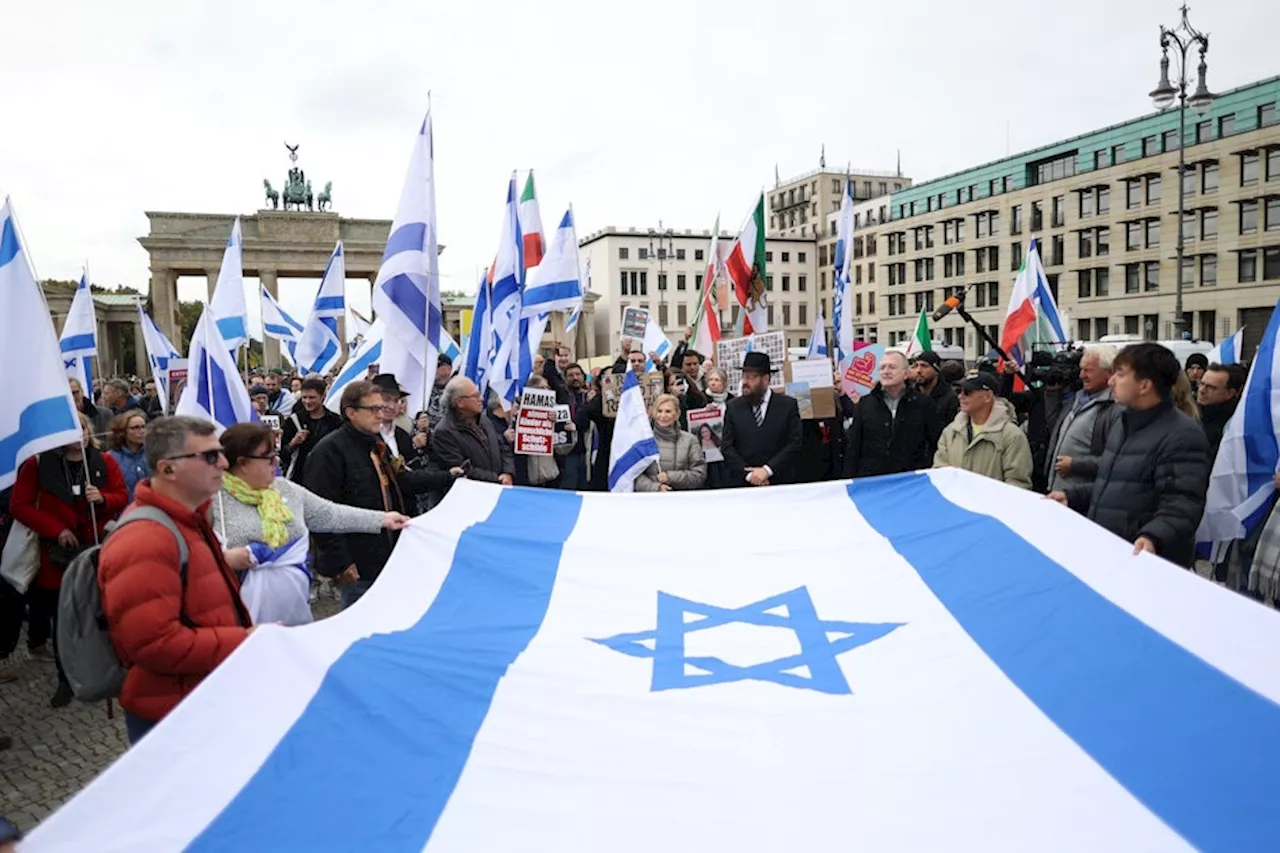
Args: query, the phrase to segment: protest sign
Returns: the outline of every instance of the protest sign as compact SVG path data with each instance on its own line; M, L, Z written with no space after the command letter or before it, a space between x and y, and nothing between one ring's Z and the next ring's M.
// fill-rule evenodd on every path
M886 349L883 344L871 344L857 350L842 362L842 388L845 393L856 398L869 393L879 381L880 368Z
M603 404L603 414L609 418L615 418L617 413L618 405L626 373L606 373L602 378ZM646 407L651 406L655 398L664 392L664 378L661 372L654 371L645 374L639 378L639 385Z
M635 307L628 307L623 310L622 318L621 337L630 338L640 341L644 340L649 322L649 314L647 310Z
M554 408L556 405L555 393L552 389L530 388L526 388L522 390L521 403L521 408L528 407L533 407Z
M783 332L769 332L742 338L719 340L716 345L716 364L727 372L728 380L728 388L735 394L741 393L741 366L746 353L751 351L763 352L770 357L771 375L770 387L780 392L785 389L784 365L787 357L786 340Z
M799 407L802 419L821 419L835 417L836 407L834 384L834 368L830 358L814 358L787 362L785 367L786 385L786 394L796 399Z
M687 410L688 431L699 440L706 462L714 462L723 461L722 442L724 418L724 412L720 406L712 405L703 408Z
M556 413L554 407L528 406L522 404L517 420L515 453L519 454L547 456L552 455L556 437Z

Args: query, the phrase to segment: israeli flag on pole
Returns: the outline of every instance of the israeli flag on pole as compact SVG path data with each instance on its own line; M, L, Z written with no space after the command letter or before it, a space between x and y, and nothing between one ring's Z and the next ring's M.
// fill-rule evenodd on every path
M260 286L261 296L261 316L264 337L270 337L281 342L291 361L296 365L297 361L294 355L298 341L304 331L304 327L285 312L264 286Z
M461 353L459 346L448 331L442 327L441 331L440 354L449 358L455 369L455 374L460 364L459 360Z
M164 335L145 311L140 297L137 302L144 342L152 376L157 384L162 411L167 416L170 397L169 362L172 359L181 359L181 354Z
M611 459L608 477L608 487L611 492L633 492L635 479L651 464L659 459L659 452L637 378L633 371L627 370L620 399L610 451Z
M1244 326L1226 340L1221 342L1209 353L1208 358L1209 363L1222 365L1239 364L1241 360L1242 337Z
M242 269L242 255L243 243L240 218L236 217L227 243L213 296L208 305L218 320L220 334L233 352L249 343L247 302L246 302Z
M856 220L852 192L852 180L846 176L837 229L837 240L834 251L834 276L833 325L835 333L837 361L841 361L853 352L852 310L846 310L851 303L851 269L853 241Z
M380 364L386 327L380 316L370 326L359 345L352 351L336 377L326 398L325 405L330 410L341 415L340 401L343 392L347 386L354 382L366 379L370 365Z
M438 232L435 195L431 113L429 109L416 140L407 175L373 291L373 308L386 324L388 345L393 340L420 365L416 381L407 376L396 375L400 384L411 393L411 400L421 400L426 390L421 387L425 376L433 375L437 357L442 321L438 264Z
M71 393L58 340L49 313L22 242L10 201L6 198L0 213L0 303L5 307L0 313L0 364L7 367L0 371L0 491L14 485L19 466L32 455L80 441L82 437L80 424Z
M472 317L472 322L462 370L462 374L475 383L483 400L486 398L493 343L489 273L484 271L478 284Z
M527 329L527 320L522 321L522 299L525 283L523 260L523 244L518 215L515 171L510 178L498 252L491 272L492 328L494 357L488 382L508 404L514 402L532 368L532 359L527 346L527 331L522 344L521 326Z
M817 311L806 358L822 358L827 356L826 333L823 313L820 306Z
M572 208L565 213L552 239L550 249L540 264L529 271L522 304L523 317L538 317L553 311L570 311L581 305L583 287L580 278L577 240Z
M565 332L569 333L573 331L578 323L581 315L581 304L573 309L565 325Z
M294 351L294 363L302 374L326 374L341 360L342 348L338 328L339 319L345 315L345 264L342 244L339 240L329 260L310 314Z
M91 291L88 272L86 266L76 291L63 327L59 343L67 376L78 380L86 395L92 395L92 359L97 358L96 337L97 330L95 308Z
M188 355L188 376L186 385L175 409L175 414L193 416L213 422L219 432L238 423L250 422L258 419L250 400L247 389L234 361L230 348L219 332L220 323L210 307L202 312L191 340Z

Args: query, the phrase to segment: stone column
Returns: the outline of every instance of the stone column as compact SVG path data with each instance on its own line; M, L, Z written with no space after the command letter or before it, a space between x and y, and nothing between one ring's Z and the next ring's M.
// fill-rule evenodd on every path
M279 341L264 334L264 365L268 368L274 369L282 366L282 360ZM258 277L261 284L273 298L278 300L278 287L277 272L273 269L259 269Z
M342 362L345 362L349 354L348 349L348 342L346 326L346 312L339 316L337 325L340 344L341 356Z
M211 301L215 292L219 273L218 269L206 270L208 299Z
M370 322L377 320L377 314L373 307L372 293L375 286L378 273L376 271L368 274L371 290Z
M135 357L135 371L144 381L151 373L150 365L147 356L142 326L140 320L135 320L131 325L133 330Z
M150 283L150 292L152 307L152 317L158 327L180 352L186 353L186 342L182 340L176 316L177 302L176 286L177 276L172 270L161 267L153 268Z
M112 343L110 339L110 324L104 319L99 319L97 323L97 338L98 366L97 375L104 379L115 377L115 367L113 363L114 354Z

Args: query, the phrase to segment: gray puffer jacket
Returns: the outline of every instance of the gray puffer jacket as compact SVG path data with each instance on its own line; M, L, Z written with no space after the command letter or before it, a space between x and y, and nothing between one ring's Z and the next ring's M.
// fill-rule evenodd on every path
M668 483L673 491L694 490L702 488L706 480L707 466L699 441L690 433L676 429L665 429L655 426L653 431L659 450L659 463L653 464L635 479L635 492L660 492L658 476L660 471L667 474Z

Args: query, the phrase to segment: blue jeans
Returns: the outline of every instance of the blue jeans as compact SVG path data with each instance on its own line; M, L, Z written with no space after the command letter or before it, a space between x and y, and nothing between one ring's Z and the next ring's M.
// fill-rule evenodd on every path
M347 609L356 603L368 590L373 582L360 579L354 582L340 585L339 587L342 609Z
M146 720L130 712L124 711L124 717L128 739L131 746L136 744L158 724L158 723Z
M572 453L563 458L564 463L559 488L573 491L585 490L587 486L586 479L586 458L585 453Z

